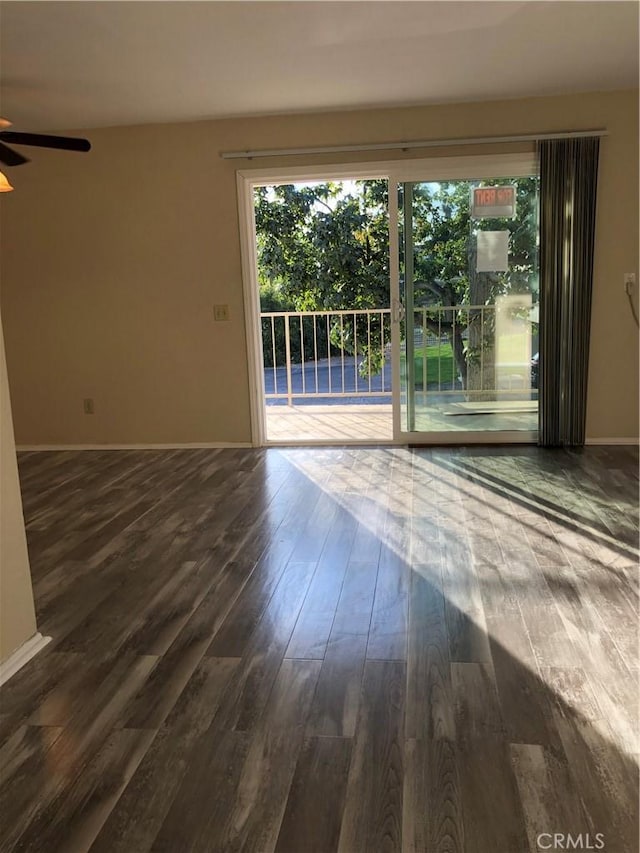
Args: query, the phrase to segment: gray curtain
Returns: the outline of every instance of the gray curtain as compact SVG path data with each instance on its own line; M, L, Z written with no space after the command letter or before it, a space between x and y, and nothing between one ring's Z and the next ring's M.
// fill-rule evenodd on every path
M539 444L546 447L581 446L585 440L586 406L591 308L599 138L591 137L540 141L539 146L540 168L540 341L539 382Z

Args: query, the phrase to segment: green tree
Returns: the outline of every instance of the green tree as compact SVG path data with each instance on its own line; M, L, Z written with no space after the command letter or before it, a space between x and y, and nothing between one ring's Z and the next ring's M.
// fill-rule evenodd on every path
M493 304L497 296L508 293L537 292L537 245L538 177L525 177L493 179L489 181L447 181L415 184L411 186L412 200L412 228L414 255L413 297L415 307L435 307L465 305L480 306ZM480 309L439 311L439 319L427 317L427 326L434 333L444 334L450 339L459 374L465 389L479 389L481 380L479 367L482 354L484 386L494 387L492 371L494 335L493 314L488 312L482 325ZM516 216L512 219L472 219L470 208L471 187L488 185L514 185L516 189ZM477 232L481 230L509 230L509 272L476 272Z
M262 311L324 311L389 307L388 185L384 179L344 183L329 182L311 185L288 185L260 188L255 191L255 215ZM414 260L413 293L415 307L478 306L492 304L501 293L537 290L537 177L492 179L491 185L515 185L517 201L515 219L472 219L470 213L470 190L487 182L445 181L405 185L405 191L411 190L412 236ZM390 340L389 315L383 321L371 324L361 317L355 324L332 318L329 328L307 317L291 336L291 356L312 356L314 341L321 353L331 346L362 357L361 371L381 369L384 358L382 342ZM427 319L428 328L449 338L464 389L479 389L480 378L478 368L481 351L486 387L492 383L493 337L492 319L480 326L480 310L453 308ZM506 273L476 273L476 231L509 229L510 235L510 265ZM277 358L280 362L284 346L284 323L275 332ZM272 346L265 347L265 365L273 364Z
M345 192L343 184L330 182L308 186L293 185L259 188L255 191L255 215L262 310L268 311L275 298L279 304L289 306L278 310L311 311L389 308L389 268L387 190L386 180L356 181L353 190ZM384 357L382 341L390 339L389 318L385 316L384 323L358 318L356 322L332 317L328 336L333 346L362 357L362 372L366 373L370 366L374 373L381 369ZM315 323L315 330L319 351L327 333L322 323ZM314 328L308 327L305 340L312 344ZM265 350L265 358L273 360Z

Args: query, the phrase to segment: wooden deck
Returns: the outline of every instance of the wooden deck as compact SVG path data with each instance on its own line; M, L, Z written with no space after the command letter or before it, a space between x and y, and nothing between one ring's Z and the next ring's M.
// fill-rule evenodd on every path
M303 442L385 442L393 440L392 405L362 404L344 405L266 406L267 439L276 443ZM514 411L454 413L452 405L430 405L428 409L423 406L418 408L416 415L416 431L425 432L497 431L501 430L534 432L537 428L537 410Z
M391 441L393 437L392 410L391 404L385 405L365 405L285 406L266 406L267 436L268 440L277 442L302 441Z

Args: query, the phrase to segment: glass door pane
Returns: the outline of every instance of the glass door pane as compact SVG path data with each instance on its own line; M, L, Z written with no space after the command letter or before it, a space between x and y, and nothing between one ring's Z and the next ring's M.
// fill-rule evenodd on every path
M401 425L403 433L533 432L537 430L538 366L538 177L530 176L407 182L398 184L400 291L405 313L400 325Z

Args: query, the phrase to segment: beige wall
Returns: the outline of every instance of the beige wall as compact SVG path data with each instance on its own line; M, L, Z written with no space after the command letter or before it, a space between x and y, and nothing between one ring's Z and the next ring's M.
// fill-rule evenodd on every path
M282 165L287 160L222 161L218 153L222 150L348 144L381 141L540 132L606 127L611 135L602 142L588 414L588 437L626 437L638 435L638 389L637 333L623 291L623 272L638 270L638 92L622 92L481 103L107 129L89 131L94 150L87 156L34 150L32 164L10 172L17 191L2 200L2 300L17 439L20 444L85 443L244 442L251 438L235 175L236 169ZM213 322L213 303L229 303L231 322ZM334 157L289 158L292 165L337 161ZM95 398L95 415L84 416L81 403L86 396ZM399 158L432 154L413 150Z
M0 571L0 663L4 661L16 650L36 633L36 623L17 467L2 330L0 322Z

